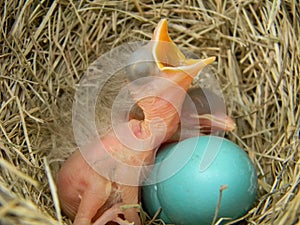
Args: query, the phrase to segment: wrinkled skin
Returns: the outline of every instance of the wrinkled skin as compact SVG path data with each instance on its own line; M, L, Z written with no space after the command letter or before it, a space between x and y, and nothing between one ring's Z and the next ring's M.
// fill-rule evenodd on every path
M133 140L132 144L143 142L142 149L137 149L123 143L113 130L106 135L99 138L86 147L88 154L83 155L82 151L76 150L63 165L56 178L58 194L63 211L74 221L74 225L103 225L112 223L123 224L141 224L137 208L123 208L124 205L139 204L139 187L147 174L146 166L152 164L158 147L172 137L178 129L180 122L180 116L186 93L195 77L204 66L214 61L214 57L203 60L193 60L185 59L169 37L167 31L167 20L162 20L157 26L152 39L158 43L151 47L158 71L157 77L163 78L182 88L181 92L156 80L145 85L141 84L135 87L131 91L132 96L138 106L142 110L143 118L131 117L127 123L119 125L128 130L120 134L122 138ZM173 68L162 62L161 59L165 53L174 64ZM166 54L160 45L160 41L169 42L171 47ZM147 92L149 86L152 92L150 97L141 98L140 93ZM137 166L134 170L127 169L132 166ZM175 65L178 61L181 65ZM172 105L168 100L172 100Z
M57 177L57 182L58 194L60 198L64 212L72 219L75 217L74 224L79 225L89 224L101 215L101 216L94 224L105 224L109 221L113 221L119 224L130 224L128 221L140 224L140 220L136 209L134 208L123 211L116 207L121 205L136 204L139 202L139 187L136 185L124 185L119 183L113 182L97 173L86 161L83 157L80 151L77 150L63 165ZM137 166L141 166L153 163L157 145L154 141L149 143L149 151L137 152L129 149L120 143L113 133L111 133L102 138L102 142L107 145L107 149L117 149L118 153L110 152L117 157L124 159L124 163ZM132 129L133 134L142 139L146 137L151 133L150 128L143 124L143 122L136 120L130 120L129 125ZM179 116L175 114L176 110L168 105L169 110L174 112L174 119L169 121L170 129L167 133L166 140L172 135L177 127L170 124L178 124L179 120ZM134 177L140 178L144 173L141 168L125 175L130 179ZM88 146L91 149L102 149L100 143L96 141L92 145ZM118 171L124 170L121 164L117 164L114 175L118 177ZM94 153L93 158L101 159L101 154ZM126 222L119 217L119 214L123 214L126 220ZM106 164L113 164L116 163L107 159ZM93 150L89 152L93 154Z
M233 130L236 126L234 122L225 112L225 107L224 102L222 98L211 91L205 88L195 87L196 88L191 88L187 91L187 95L189 96L197 110L197 116L193 117L192 111L189 107L188 101L185 99L183 106L181 117L182 128L191 130L192 128L196 132L190 132L188 136L181 136L181 130L180 123L174 135L169 138L166 142L176 142L180 140L180 138L184 139L200 135L210 134L217 131L229 131ZM131 110L129 116L133 119L143 120L144 118L143 111L136 103Z

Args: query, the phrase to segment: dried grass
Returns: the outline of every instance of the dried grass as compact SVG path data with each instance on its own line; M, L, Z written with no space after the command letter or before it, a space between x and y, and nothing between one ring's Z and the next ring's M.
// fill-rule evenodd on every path
M237 129L227 136L248 152L258 171L259 179L259 199L256 206L244 217L248 224L268 224L285 225L298 224L300 215L300 196L299 185L300 177L299 138L300 112L299 102L300 84L300 39L300 6L298 1L215 0L201 1L192 0L182 1L169 0L158 3L151 1L102 1L32 0L26 1L0 0L0 86L1 90L0 97L0 224L71 224L68 219L60 215L51 174L55 172L55 167L72 149L71 130L62 130L67 124L68 108L71 104L76 86L89 64L106 51L127 41L149 40L154 27L160 18L168 18L170 25L170 32L176 43L189 49L201 57L216 55L217 59L215 70L224 94L229 112L236 120ZM59 149L66 154L59 157L45 158L51 153L52 149ZM54 124L52 128L46 124ZM57 131L60 126L62 133Z

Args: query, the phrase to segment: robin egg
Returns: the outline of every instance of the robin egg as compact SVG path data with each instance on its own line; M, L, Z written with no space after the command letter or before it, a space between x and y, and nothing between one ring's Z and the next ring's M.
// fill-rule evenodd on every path
M162 210L158 216L167 223L179 225L206 225L211 224L221 218L227 221L236 219L246 214L248 210L252 207L256 199L257 189L258 183L255 169L251 161L245 151L231 141L220 137L206 135L208 136L193 137L180 142L166 145L160 148L157 157L155 165L151 173L142 189L142 201L145 209L152 217L160 207Z

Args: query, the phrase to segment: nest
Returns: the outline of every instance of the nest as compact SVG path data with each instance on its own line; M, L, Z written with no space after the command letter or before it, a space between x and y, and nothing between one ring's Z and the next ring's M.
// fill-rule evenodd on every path
M47 225L70 224L70 220L61 214L53 180L56 166L64 160L72 150L74 146L69 116L76 87L87 68L93 61L107 51L128 41L146 41L150 39L155 26L161 18L168 18L170 35L179 46L187 48L199 57L216 56L218 62L214 66L216 77L224 95L228 112L234 119L238 127L226 137L241 146L247 152L257 168L259 180L259 194L257 203L240 221L250 224L298 224L300 215L300 193L299 189L300 173L300 136L299 132L300 116L299 100L300 86L300 39L300 5L295 1L257 1L253 0L233 1L165 1L158 3L151 1L63 1L20 1L8 0L0 2L1 23L0 42L0 168L0 224L43 224ZM108 89L106 98L103 102L102 112L109 112L109 102L114 94ZM111 82L112 87L117 87L120 83Z

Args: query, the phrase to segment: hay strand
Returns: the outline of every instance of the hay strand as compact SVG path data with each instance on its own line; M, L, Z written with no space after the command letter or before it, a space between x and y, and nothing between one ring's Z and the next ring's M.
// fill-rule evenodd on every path
M0 187L0 224L72 224L69 219L60 214L52 176L76 146L72 133L71 120L71 109L74 94L80 79L90 64L102 54L125 42L132 41L149 40L156 24L162 18L168 18L170 35L179 46L187 48L200 57L217 56L217 62L212 68L224 95L228 112L235 120L238 128L225 136L239 145L247 152L257 168L259 179L259 195L257 203L247 214L237 220L249 224L299 224L300 200L299 188L300 176L300 105L300 5L298 1L257 1L251 0L235 1L231 0L183 1L166 0L161 2L149 1L65 1L32 0L26 1L2 0L0 4ZM110 104L121 82L112 80L106 91L106 95L101 104L99 115L108 115L110 111ZM143 214L146 219L145 224L165 224L161 221Z

